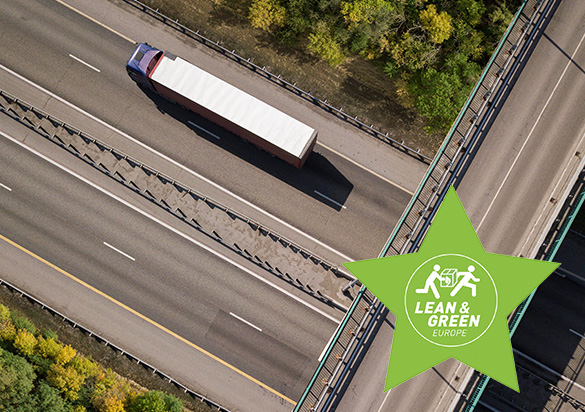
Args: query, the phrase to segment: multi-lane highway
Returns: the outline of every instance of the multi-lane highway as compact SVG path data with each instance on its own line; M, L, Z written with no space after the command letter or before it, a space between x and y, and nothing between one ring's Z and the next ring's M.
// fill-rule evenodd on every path
M138 41L146 41L180 55L294 116L318 130L320 143L306 165L300 172L288 166L167 101L142 91L126 75L124 66L135 45L55 1L45 2L11 1L0 4L0 31L3 41L0 63L104 121L112 125L307 233L352 259L373 257L379 251L425 170L425 165L386 146L303 101L252 73L194 43L184 44L173 34L159 27L152 27L140 16L121 10L109 13L118 20L115 29ZM190 120L220 136L219 140L189 125ZM10 85L2 86L19 97L19 90L10 90ZM100 7L81 3L79 7Z
M456 183L457 192L487 252L533 257L564 197L572 185L572 181L583 166L585 130L585 107L581 104L585 87L585 2L575 1L552 2L550 13L553 17L540 35L524 67L519 72L513 88L505 96L498 114L483 131L483 143L473 155L473 160ZM380 359L388 359L395 318L389 314L373 341L337 407L338 411L370 410L375 411L436 411L449 410L457 392L461 390L469 369L451 359L388 392L383 392L387 364Z
M0 3L0 87L129 153L157 167L171 176L188 177L190 186L210 195L258 220L279 226L275 229L338 264L348 260L375 256L409 199L426 167L246 70L140 14L137 10L103 1L12 1ZM234 410L289 410L302 391L342 313L319 303L226 249L136 195L2 114L0 118L0 230L1 276L74 319L203 394ZM184 57L318 129L320 144L300 172L166 101L142 91L127 77L123 66L135 47L131 40L146 41ZM217 138L190 126L191 121L210 130Z
M105 177L96 182L105 190L99 190L7 139L5 134L1 142L0 159L1 192L0 197L1 230L3 236L70 273L104 293L252 376L290 399L298 397L324 345L334 329L340 314L318 302L306 302L291 288L275 279L267 280L253 273L254 267L243 259L208 250L213 242L197 231L185 230L179 234L160 223L156 210L139 213L107 188L116 184ZM17 284L19 273L17 268L2 269L3 277ZM148 203L138 197L133 203L148 211ZM57 309L67 313L68 302L61 302ZM46 293L58 293L48 283ZM70 316L77 318L75 311Z

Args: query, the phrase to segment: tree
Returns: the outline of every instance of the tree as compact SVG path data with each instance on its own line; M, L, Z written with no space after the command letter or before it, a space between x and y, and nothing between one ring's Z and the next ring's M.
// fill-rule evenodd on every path
M340 5L340 11L346 25L346 29L349 34L349 46L354 53L359 53L364 57L370 59L381 57L383 53L389 51L389 43L388 38L397 32L399 25L404 22L405 17L401 8L397 6L399 3L392 2L385 0L355 0L351 1L343 1Z
M280 5L277 0L253 0L252 4L249 9L249 15L248 17L251 23L252 27L261 29L265 31L273 31L278 28L281 28L284 24L286 16L286 9Z
M309 42L308 49L328 62L328 64L334 67L340 64L346 58L341 47L329 32L325 24L322 23L317 25L316 32L309 35Z
M62 345L57 342L52 338L44 338L41 336L38 337L37 349L36 351L38 355L44 358L56 359L58 355L62 348Z
M77 400L79 396L79 392L85 380L84 376L79 374L75 368L71 366L64 366L61 364L55 363L50 368L47 375L47 382L52 386L58 389L68 400L73 401Z
M453 30L451 23L451 17L445 11L438 13L435 4L429 4L426 9L420 12L419 17L422 26L429 33L429 38L433 43L440 44L442 43L450 37Z
M315 19L314 4L314 0L288 0L286 6L286 18L282 30L279 31L278 36L281 41L290 44L296 43L301 36L305 36L313 25Z
M393 64L398 68L406 69L413 72L420 69L430 66L435 60L438 51L431 45L422 41L415 37L407 33L405 33L393 46L390 53L393 60Z
M148 391L137 396L130 402L127 408L128 412L181 412L183 408L182 402L175 397L159 391Z
M55 362L58 364L63 365L67 363L72 360L75 356L77 352L78 351L70 346L72 345L66 345L61 348L59 352L55 358Z
M411 80L409 84L409 90L415 97L415 104L420 114L427 117L428 123L427 132L444 132L448 130L468 96L480 72L480 67L476 64L468 61L464 55L455 55L446 62L443 70L438 71L434 68L429 68L418 73Z
M66 410L66 402L61 396L58 390L50 386L44 381L40 381L37 388L35 396L36 396L36 403L38 406L38 410L45 412L62 412Z
M16 333L13 344L16 349L23 355L27 356L31 356L35 353L35 349L37 344L37 339L32 333L27 330L20 329Z
M23 358L13 354L5 350L0 349L0 410L17 410L17 407L23 406L32 406L32 402L30 394L34 386L34 381L36 377L32 365Z
M117 377L109 368L105 373L101 371L96 375L94 390L91 399L91 404L95 407L98 412L122 412L127 401L133 399L135 393L131 389L127 382Z
M13 341L16 335L16 329L14 325L10 319L4 319L0 320L0 338L2 341L9 342Z

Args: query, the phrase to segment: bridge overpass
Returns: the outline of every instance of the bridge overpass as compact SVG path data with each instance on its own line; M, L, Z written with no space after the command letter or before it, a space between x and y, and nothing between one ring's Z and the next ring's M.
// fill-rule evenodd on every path
M585 3L574 0L527 0L522 5L462 111L381 254L385 256L416 251L449 185L453 183L486 251L532 258L536 256L584 164L585 108L581 103L585 86L585 45ZM453 411L472 377L473 370L451 359L384 394L383 390L395 317L379 304L369 291L362 289L339 329L335 333L315 374L294 411ZM474 409L463 402L463 408Z

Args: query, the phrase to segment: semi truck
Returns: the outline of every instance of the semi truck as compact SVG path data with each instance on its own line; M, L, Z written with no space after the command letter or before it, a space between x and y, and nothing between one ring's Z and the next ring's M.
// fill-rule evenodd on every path
M164 97L185 107L273 155L300 169L315 146L317 135L316 130L251 95L205 71L185 60L168 52L164 52L145 43L141 43L136 48L126 65L127 72L134 81L151 89Z

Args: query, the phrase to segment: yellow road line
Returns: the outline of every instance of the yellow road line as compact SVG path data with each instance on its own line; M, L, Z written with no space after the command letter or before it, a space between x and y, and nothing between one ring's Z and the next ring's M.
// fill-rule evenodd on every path
M20 245L0 234L0 239L20 250L69 278L94 292L135 315L156 327L211 358L247 379L255 383L293 405L297 405L294 401L270 387L225 361L202 348L184 338L172 331L126 305L103 292L39 256Z
M57 2L77 13L95 23L117 35L126 40L132 43L136 44L138 43L126 36L112 28L99 21L95 19L83 12L77 9L61 0L54 0Z

